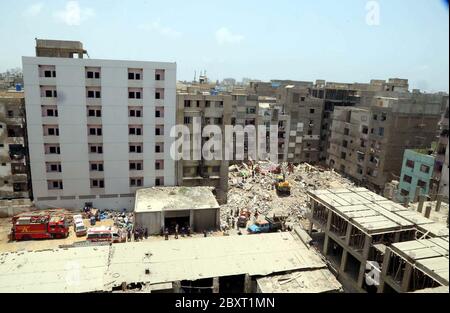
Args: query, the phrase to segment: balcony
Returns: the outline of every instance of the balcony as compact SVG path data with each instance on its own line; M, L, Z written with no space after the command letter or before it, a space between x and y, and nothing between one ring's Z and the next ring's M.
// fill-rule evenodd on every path
M57 98L55 97L41 97L41 105L57 105Z
M86 87L101 87L101 80L99 77L98 79L92 78L87 78L86 77L85 82Z

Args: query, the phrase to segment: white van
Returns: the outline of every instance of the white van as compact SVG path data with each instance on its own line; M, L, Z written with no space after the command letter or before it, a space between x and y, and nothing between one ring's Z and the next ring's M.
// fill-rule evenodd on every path
M74 220L74 230L76 234L77 237L84 236L87 234L87 229L82 220L80 221L79 219L78 221Z

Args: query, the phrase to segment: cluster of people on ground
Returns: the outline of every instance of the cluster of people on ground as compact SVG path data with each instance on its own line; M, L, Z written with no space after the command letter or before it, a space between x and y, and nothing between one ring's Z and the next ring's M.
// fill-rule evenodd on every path
M138 241L149 238L148 237L148 229L146 228L140 227L136 227L133 231L130 229L127 230L127 241L133 241L131 240Z

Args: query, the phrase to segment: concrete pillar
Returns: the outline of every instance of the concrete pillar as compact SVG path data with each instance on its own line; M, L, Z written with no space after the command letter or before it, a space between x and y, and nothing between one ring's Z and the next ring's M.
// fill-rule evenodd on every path
M430 218L430 216L432 208L431 203L429 206L428 204L425 210L425 216L426 218Z
M190 218L189 223L190 221L190 226L191 230L195 231L194 230L194 210L190 210Z
M324 241L323 250L322 252L324 256L326 256L328 252L329 238L328 234L326 231Z
M421 190L421 189L418 185L415 190L414 201L415 202L417 202L419 198Z
M383 293L384 291L385 280L387 275L387 271L389 267L391 252L392 251L388 248L387 248L384 256L383 261L380 277L380 279L377 291L379 293Z
M370 250L371 245L372 241L372 237L367 235L365 237L365 241L363 251L362 253L363 261L361 264L358 278L357 285L360 287L362 287L364 282L365 274L366 264Z
M342 255L340 267L339 271L341 272L345 272L347 260L348 258L348 254L347 250L343 250L343 254Z
M403 206L407 208L409 207L409 197L407 196L404 197Z
M350 243L350 239L353 226L349 223L348 222L347 229L345 238L345 242L348 246Z
M419 197L418 212L422 212L423 207L425 200L426 202L426 196L424 195L422 195Z
M443 195L442 194L438 194L436 198L436 204L435 211L438 212L440 211L441 204L443 199Z
M219 293L219 277L214 277L213 280L213 291L211 292L215 293Z
M408 263L406 263L402 281L401 286L402 293L403 292L408 292L410 283L412 277L413 269L412 265Z
M402 232L396 232L394 236L394 242L398 242L400 241L401 233Z
M245 274L244 291L242 292L246 293L250 293L254 292L252 290L252 285L251 276L249 274Z
M332 217L333 212L329 210L328 212L326 229L325 230L325 237L323 249L323 253L326 257L328 250L329 240L329 236L328 236L330 229Z
M176 293L181 293L181 281L174 281L172 284L173 288L173 292Z

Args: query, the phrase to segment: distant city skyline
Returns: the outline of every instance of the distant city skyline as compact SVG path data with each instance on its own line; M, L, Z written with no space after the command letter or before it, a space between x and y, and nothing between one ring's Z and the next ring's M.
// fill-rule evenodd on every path
M24 0L0 3L0 35L3 40L0 50L0 72L21 66L21 56L34 56L35 38L70 40L82 41L91 58L151 61L155 60L177 62L177 79L192 81L195 71L206 70L209 78L213 81L231 78L241 81L245 77L266 81L273 79L313 81L317 79L349 83L358 82L367 83L372 79L405 78L410 81L410 89L417 88L428 92L449 91L449 44L448 3L441 0L419 1L397 0L393 1L381 0L376 1L350 0L343 2L319 0L315 1L229 1L224 5L211 1L140 1L126 2L115 0L75 1Z

